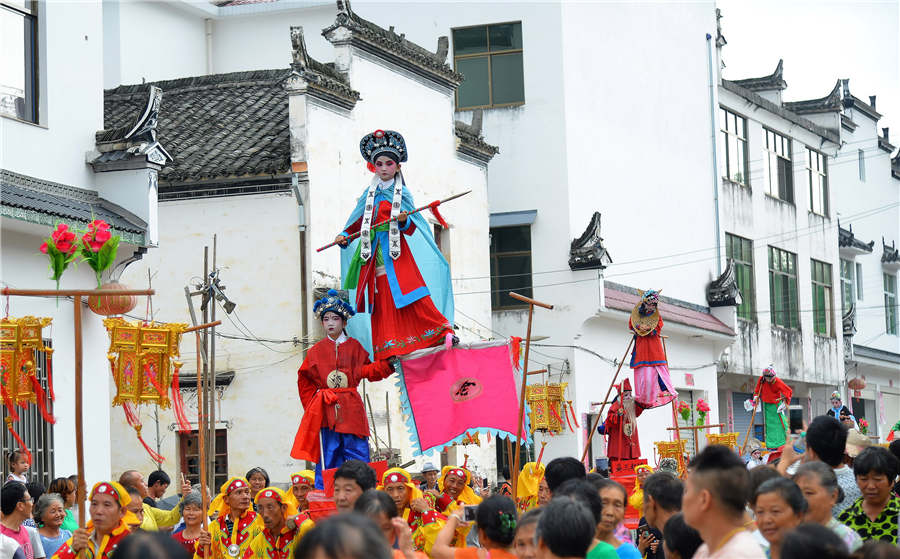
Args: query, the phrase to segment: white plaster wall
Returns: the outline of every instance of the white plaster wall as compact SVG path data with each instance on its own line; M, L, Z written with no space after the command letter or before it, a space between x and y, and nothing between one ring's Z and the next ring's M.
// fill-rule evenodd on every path
M46 119L37 126L0 117L0 167L24 174L83 188L93 188L93 174L84 159L85 152L94 148L94 133L102 128L103 94L103 34L100 2L71 3L63 2L41 3L45 16L38 21L45 26L46 44L46 55L40 59L46 64L40 76L46 79L46 98L42 100L46 110Z
M843 378L842 343L837 242L837 225L833 200L830 206L830 218L809 213L809 191L806 167L806 145L819 149L832 160L836 147L827 143L822 149L820 137L763 110L756 110L748 102L728 91L720 89L720 105L748 118L748 137L750 189L723 182L720 195L722 239L726 232L753 240L753 268L756 296L756 323L738 320L739 337L729 351L727 372L758 376L763 368L772 363L785 382L813 384L814 398L824 399ZM797 284L800 314L800 330L793 332L771 327L771 310L769 301L768 252L769 245L793 253L797 256ZM794 191L795 203L791 205L768 196L766 190L763 125L792 138ZM811 258L828 263L832 266L833 337L827 338L813 334Z
M105 55L110 74L104 77L104 88L111 88L121 84L130 84L202 75L206 75L206 39L204 19L170 2L146 0L115 0L115 6L104 2L104 26L108 35L118 36L119 41L107 45Z
M29 315L53 318L52 326L44 330L44 337L52 338L53 352L53 377L56 400L53 407L56 423L53 428L54 467L56 476L67 476L77 473L75 441L75 403L73 302L67 299L28 297L10 297L9 315L18 318ZM110 479L110 464L111 446L119 440L110 436L110 409L112 397L108 389L109 367L106 356L109 342L101 317L93 314L86 306L82 308L84 457L86 482L89 488L95 482ZM49 279L48 258L37 250L49 233L49 229L2 217L0 225L0 282L14 288L39 289L55 289L55 283ZM86 266L66 270L60 285L61 289L83 289L92 287L96 281L92 270Z
M160 204L160 247L126 270L121 281L137 286L147 284L147 269L151 271L156 294L153 305L156 321L190 323L183 286L195 284L203 272L203 245L210 245L210 263L212 258L212 234L217 233L217 264L228 297L237 304L236 313L255 336L265 339L289 340L302 335L299 318L300 300L298 206L290 193L165 202ZM302 361L301 346L285 343L263 345L257 342L216 338L216 371L237 373L216 411L216 421L228 421L229 474L242 475L253 466L265 466L274 481L286 482L294 467L288 456L300 416L300 404L296 389L296 371ZM117 409L113 416L113 432L117 443L112 455L112 468L115 473L134 467L146 471L154 466ZM168 458L164 468L171 476L178 472L177 435L168 428L175 421L170 409L160 413L162 454ZM190 334L181 341L182 359L186 373L196 371L195 339ZM155 447L155 429L150 408L142 413L145 440ZM216 316L224 322L217 332L245 337L219 306ZM196 423L196 405L189 404L188 418ZM134 312L142 317L145 308L143 301ZM199 320L199 297L194 300Z

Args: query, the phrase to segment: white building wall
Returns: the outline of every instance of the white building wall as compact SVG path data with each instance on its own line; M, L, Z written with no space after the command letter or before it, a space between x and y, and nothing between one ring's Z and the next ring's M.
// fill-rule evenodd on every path
M756 308L756 322L738 319L739 336L726 358L726 374L720 389L751 393L763 368L773 363L780 377L794 389L794 397L798 398L805 418L824 413L828 395L843 381L842 344L837 241L837 223L833 201L829 201L829 216L815 215L810 210L806 146L825 152L831 164L836 150L834 145L823 141L821 137L760 108L729 91L719 89L721 106L747 118L747 128L750 187L746 188L723 180L720 195L722 236L728 233L753 240L753 268ZM772 325L768 264L769 245L796 254L800 328L793 331ZM764 126L792 139L794 204L787 203L766 195ZM811 258L830 264L832 272L832 337L814 334L811 271ZM832 186L836 184L835 177L830 177ZM743 414L744 410L735 410L734 414Z

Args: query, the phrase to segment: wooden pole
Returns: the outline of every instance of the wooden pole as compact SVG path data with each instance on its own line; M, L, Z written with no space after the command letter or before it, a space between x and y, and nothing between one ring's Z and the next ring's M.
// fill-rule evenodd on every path
M207 482L206 462L203 458L206 450L206 419L203 409L205 383L205 379L202 373L201 340L199 328L194 328L195 333L196 359L196 367L198 387L197 391L198 403L198 454L199 470L198 474L201 488L201 495L203 508L202 521L203 530L208 530L208 522L209 494ZM209 557L209 546L204 546L204 557Z
M676 404L677 398L672 400L672 411L674 431L675 431L676 440L680 440L680 433L678 421L676 411ZM664 350L664 358L668 364L666 343L665 341L668 336L661 336L661 338ZM695 455L696 453L696 436L695 438Z
M745 440L742 446L740 454L742 456L744 455L749 440L749 436L752 429L754 425L755 417L757 411L757 407L761 407L761 402L758 403L757 396L756 392L754 387L754 396L753 400L754 404L750 422L745 436Z
M539 306L548 309L553 309L553 305L543 303L527 297L518 294L510 291L509 296L523 302L528 303L529 307L528 324L527 324L525 353L520 395L517 428L517 434L515 447L514 468L511 473L512 479L512 494L517 495L517 486L520 463L520 454L521 442L523 435L523 427L525 396L527 384L531 336L534 307Z
M197 331L216 326L221 324L221 319L216 321L198 325L190 327L185 329L182 333L188 333Z
M83 371L82 356L83 352L81 295L74 295L74 361L75 393L75 411L76 455L78 480L77 495L79 528L84 528L86 523L86 511L85 507L86 495L86 488L84 458L83 433Z
M610 394L620 371L625 361L634 341L634 337L632 336L627 347L622 359L620 361L615 374L611 382L600 409L593 424L588 432L588 438L585 443L585 447L581 459L582 464L585 460L589 451L593 433L595 432L609 399Z
M53 290L31 289L16 289L4 287L0 292L4 296L64 296L62 297L75 296L83 297L85 296L120 295L143 296L155 294L155 290L149 289L132 289L122 290L100 289L78 290Z

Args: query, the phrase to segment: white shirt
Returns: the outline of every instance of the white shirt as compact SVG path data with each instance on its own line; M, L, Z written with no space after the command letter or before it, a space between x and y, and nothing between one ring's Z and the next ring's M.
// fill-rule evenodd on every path
M745 530L741 530L727 541L725 544L713 553L710 553L708 546L705 542L694 554L693 559L766 559L765 554L751 533Z

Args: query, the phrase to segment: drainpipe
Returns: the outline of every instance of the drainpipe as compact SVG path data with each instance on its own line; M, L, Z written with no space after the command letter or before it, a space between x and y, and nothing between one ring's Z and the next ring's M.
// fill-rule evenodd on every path
M213 73L212 52L213 50L212 45L213 23L211 18L204 18L205 28L206 56L206 71L207 75L211 75Z
M716 264L717 276L720 276L722 272L721 257L721 247L719 213L718 188L718 173L716 139L716 131L715 82L713 76L712 35L708 33L706 34L708 57L708 67L710 115L711 138L712 160L712 178L714 201L715 229L716 251Z
M299 173L294 172L292 175L292 189L295 195L298 205L298 227L300 258L300 285L302 337L306 341L309 337L309 321L307 309L308 304L307 295L308 289L307 266L306 227L305 213L305 209L299 183ZM305 356L305 349L307 345L303 344L303 353Z

